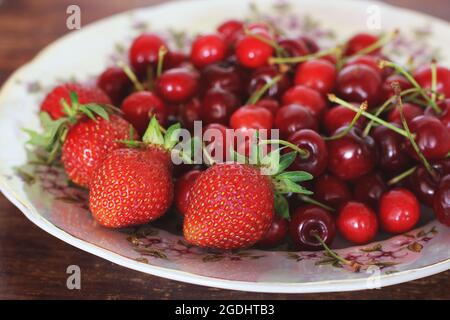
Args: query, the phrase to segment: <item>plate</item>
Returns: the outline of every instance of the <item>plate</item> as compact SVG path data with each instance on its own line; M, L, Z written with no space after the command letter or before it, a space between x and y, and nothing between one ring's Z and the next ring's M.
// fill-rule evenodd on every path
M0 91L0 189L32 222L50 234L78 248L128 268L179 281L228 289L261 292L298 293L358 290L391 285L431 275L450 269L450 230L431 219L424 221L421 227L404 235L380 238L377 242L361 247L347 247L345 243L338 244L338 254L372 267L355 272L340 264L323 253L291 252L285 250L265 251L253 249L228 252L209 251L189 246L179 234L180 221L172 214L154 224L133 229L118 231L104 229L95 223L86 207L86 193L70 185L61 169L35 165L36 176L32 176L22 166L27 162L26 137L21 128L39 129L38 106L46 91L57 83L74 79L85 81L94 77L109 64L124 57L124 50L135 36L148 29L163 33L174 42L181 39L187 41L199 32L213 31L217 24L228 18L263 17L272 21L289 32L302 32L316 39L324 46L343 39L357 31L384 32L400 29L400 37L386 49L400 58L412 53L418 65L436 55L445 65L450 65L449 24L428 16L374 2L352 1L299 0L290 2L271 0L257 1L257 7L247 0L232 0L202 1L196 0L170 3L119 14L87 26L60 39L45 49L32 61L13 74Z

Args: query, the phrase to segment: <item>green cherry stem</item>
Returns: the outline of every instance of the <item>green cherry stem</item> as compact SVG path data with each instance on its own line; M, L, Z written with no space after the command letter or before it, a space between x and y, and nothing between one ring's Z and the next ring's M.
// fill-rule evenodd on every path
M368 46L360 50L354 54L350 56L345 58L346 62L349 59L362 56L370 53L382 47L394 39L399 34L399 30L397 29L393 31L386 34L375 42Z
M431 88L432 92L431 99L435 104L436 101L436 91L435 93L437 86L437 65L435 60L433 60L431 64L431 75L432 79Z
M128 65L121 61L120 60L117 64L124 72L128 77L133 84L136 90L139 91L144 91L145 89L141 82L140 82L135 74Z
M249 28L244 27L244 31L245 35L252 37L256 39L269 45L275 49L277 56L282 56L286 55L286 53L285 49L280 46L274 41L265 37L255 33L248 29Z
M269 140L261 140L259 143L263 145L266 144L278 144L286 146L297 152L300 156L300 157L304 159L309 157L309 152L300 148L294 144L291 143L287 141L281 140L277 140L271 139Z
M331 54L338 52L339 52L340 48L339 47L336 47L328 49L316 53L302 56L288 57L273 57L269 59L269 63L272 64L295 64L322 57Z
M248 105L253 105L260 100L263 95L274 85L281 80L282 76L283 75L279 75L269 80L271 81L266 82L266 84L258 90L254 92L247 102Z
M347 135L351 130L359 119L363 113L363 112L367 110L368 106L367 100L360 105L359 110L354 117L349 125L342 131L338 134L330 137L323 137L325 141L326 140L330 141L332 140L336 140L341 138Z
M158 55L158 61L157 66L156 77L158 78L161 76L163 69L165 55L168 53L168 49L164 46L162 46L159 48Z
M300 195L299 197L303 202L318 206L328 211L333 212L335 211L335 209L312 198L308 196L304 195Z
M393 185L394 185L401 181L407 177L414 173L417 168L415 165L414 167L413 167L398 175L393 178L386 183L390 186Z
M321 244L328 255L345 265L349 266L356 271L360 269L361 265L355 262L350 261L342 257L330 248L323 240L319 235L315 234L313 235L317 240L320 244Z

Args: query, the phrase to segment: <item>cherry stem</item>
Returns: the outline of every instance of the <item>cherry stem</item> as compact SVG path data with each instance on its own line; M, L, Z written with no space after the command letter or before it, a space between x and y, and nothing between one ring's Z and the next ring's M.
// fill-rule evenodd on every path
M245 35L252 37L256 39L269 45L275 49L277 56L282 56L286 54L286 53L285 49L280 46L274 41L265 37L255 33L248 29L249 28L244 27L244 31Z
M388 183L387 183L389 186L394 185L401 181L405 178L409 176L414 173L417 168L416 166L415 166L400 174L388 181Z
M124 72L128 77L133 84L136 90L139 91L144 91L145 89L141 82L140 82L135 74L128 65L121 61L120 60L117 64Z
M324 137L324 140L329 140L327 141L335 140L339 139L345 136L349 133L361 116L363 112L367 110L368 106L367 100L360 105L359 110L354 117L349 125L342 131L338 134L330 137Z
M294 144L291 143L287 141L281 140L262 140L258 143L263 144L278 144L286 146L290 148L298 153L302 159L305 159L309 157L310 155L308 151L300 148Z
M168 52L167 48L165 46L161 46L159 49L158 54L158 59L156 76L158 79L161 75L163 70L164 61L164 58L165 56Z
M366 111L362 111L361 113L366 117L381 125L382 125L390 129L407 138L408 136L406 131L395 126L388 122L383 120L376 116ZM332 94L328 94L328 98L330 101L338 104L348 108L352 110L356 113L360 111L360 108L356 107L348 102L337 97L336 95Z
M247 102L247 104L252 105L253 105L258 102L265 93L274 85L281 80L282 76L283 75L279 75L269 80L271 81L266 82L266 84L258 90L254 92Z
M351 58L359 57L370 53L382 47L391 41L399 34L399 30L397 29L393 31L392 31L380 38L375 42L368 46L360 50L354 54L346 58L346 60L350 59Z
M335 47L333 48L327 49L316 53L302 56L288 57L273 57L269 59L269 63L272 64L295 64L322 57L333 53L337 53L340 49L339 47Z
M301 195L300 197L299 195L300 200L301 200L306 203L312 204L320 207L328 211L333 212L335 211L335 209L320 202L310 197L305 195Z
M313 235L317 240L323 247L326 252L332 257L342 263L346 265L352 266L354 264L350 261L345 259L331 249L325 242L318 234L314 233Z
M431 64L431 75L432 79L431 88L432 92L431 99L435 104L436 100L436 95L437 79L437 66L436 61L433 60Z
M206 146L204 142L202 144L202 152L204 156L206 161L207 161L207 165L212 166L212 165L216 164L216 162L212 157L210 153L208 151Z

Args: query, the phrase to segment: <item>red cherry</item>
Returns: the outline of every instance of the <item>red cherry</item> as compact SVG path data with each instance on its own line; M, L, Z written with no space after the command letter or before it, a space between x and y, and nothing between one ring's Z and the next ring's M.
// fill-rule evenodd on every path
M385 68L381 68L379 65L380 58L376 56L368 55L364 55L362 56L357 56L350 59L345 63L344 67L352 65L365 65L371 68L381 76L379 77L383 77Z
M338 139L328 141L327 144L329 155L328 169L336 176L344 180L353 180L362 176L372 171L375 166L377 159L377 154L374 140L370 136L362 137L360 130L356 128L352 128L348 134ZM342 130L346 130L346 126L337 130L335 134L339 134Z
M234 93L239 95L243 90L242 88L244 85L241 74L235 65L229 63L225 63L221 63L213 64L209 65L202 69L201 74L202 87L206 90L219 87L223 89Z
M423 109L420 107L414 104L408 103L404 103L403 106L403 113L407 122L408 126L410 124L411 120L418 116L423 115L424 113ZM387 118L389 122L397 123L401 125L402 124L400 110L399 108L393 108L389 113Z
M275 116L280 106L277 100L268 98L258 100L255 105L262 107L268 110Z
M420 210L419 203L415 196L409 191L405 189L400 188L394 189L384 194L380 200L380 222L383 229L387 232L394 234L400 234L409 231L415 227L419 220L420 214Z
M379 200L386 190L387 192L387 186L383 178L380 174L369 174L362 177L357 180L354 186L354 190L353 194L355 200L366 204L370 206L375 210L378 206Z
M298 85L291 88L285 92L282 98L283 105L296 104L300 105L309 110L313 116L319 119L322 115L326 108L326 102L319 92L315 90L302 85Z
M196 121L200 121L201 119L201 104L198 98L194 98L189 101L178 106L179 118L180 122L182 123L183 127L191 131L194 127L194 122Z
M167 47L165 41L157 35L152 33L147 33L139 36L134 40L131 46L129 53L129 59L132 66L135 71L140 74L144 74L147 72L147 68L151 65L157 65L158 59L159 51L161 47Z
M219 26L217 30L223 37L228 46L230 47L234 45L239 35L242 34L243 28L244 23L238 20L227 20Z
M446 175L441 181L439 187L436 192L433 203L433 208L439 222L446 225L450 227L450 175Z
M277 67L273 66L264 66L254 70L250 78L247 90L250 96L255 92L259 90L265 85L271 81L280 74ZM280 80L272 85L266 92L263 97L272 98L277 98L283 95L284 92L291 86L291 82L287 74L283 74Z
M305 44L308 49L310 54L312 54L318 52L320 49L317 43L311 38L307 36L300 36L298 39L302 40Z
M254 105L247 105L240 108L234 112L230 119L230 127L235 130L242 129L246 130L249 129L263 129L270 130L273 126L274 121L274 117L272 113L268 110L266 108Z
M394 94L394 90L392 87L392 83L397 82L400 86L401 91L403 91L412 88L412 84L403 76L398 74L394 74L392 75L391 75L385 79L382 85L382 92L383 100L385 101L392 97Z
M193 71L186 68L175 68L166 71L157 79L156 84L156 88L159 95L164 99L170 102L177 103L186 101L193 97L196 93L199 87L198 82L199 77L197 73Z
M437 66L436 71L437 78L436 87L437 92L444 94L446 97L450 97L450 69L442 66ZM422 88L431 89L432 83L432 72L430 66L422 66L415 71L413 75L415 79L419 84Z
M119 106L123 100L130 91L132 87L132 83L128 77L122 69L117 67L110 67L103 72L97 79L97 86L105 92L109 97L114 105Z
M352 195L346 183L340 179L332 175L328 174L323 175L315 179L314 189L314 193L313 198L333 208L338 208L345 203L351 200Z
M379 101L381 90L381 78L379 74L367 65L359 64L357 65L352 65L345 67L339 72L337 80L337 86L338 94L344 99L353 102L361 103L368 100L369 107L374 107Z
M190 58L192 62L196 67L200 68L210 64L218 62L224 59L227 51L227 47L225 41L221 35L215 34L206 35L200 36L196 38L192 45Z
M437 117L447 128L450 132L450 99L446 99L438 103L438 107L441 109L441 114L440 112L437 116L436 113L432 107L428 107L425 112L426 115L429 115Z
M290 168L295 171L306 171L316 177L322 174L326 170L328 159L328 154L326 144L323 138L315 131L308 129L304 129L296 132L289 137L288 141L308 152L308 156L304 157L297 156L296 160L293 163Z
M258 39L253 36L245 36L237 42L236 49L236 56L240 64L248 68L256 68L261 67L267 64L268 60L272 55L274 50L272 46ZM262 33L257 33L261 36L268 37Z
M220 124L214 123L206 126L203 131L206 147L206 149L214 159L218 162L224 162L224 160L231 158L230 151L233 142L233 132L231 131L229 136L226 130L230 128ZM216 150L221 150L217 153Z
M336 131L342 127L347 126L351 123L357 113L346 107L340 105L333 107L325 112L323 119L323 126L328 135L333 135ZM360 117L354 126L362 130L365 127L366 121L365 117Z
M180 67L187 62L188 59L186 54L182 52L173 51L169 51L165 56L163 63L164 70L176 68Z
M279 109L276 114L275 121L275 127L279 129L281 137L287 137L291 134L302 129L311 129L317 131L318 129L318 125L317 121L310 111L306 108L300 105L296 104L288 104Z
M303 63L298 67L295 76L295 85L303 85L319 92L324 95L334 90L337 74L335 65L326 60L322 59L317 59L315 60L310 60Z
M278 45L282 48L283 48L285 52L288 57L294 57L303 56L309 54L310 52L306 44L302 39L298 38L297 39L291 38L286 38L278 41Z
M355 54L368 47L378 41L380 39L376 36L371 34L365 33L358 33L348 40L346 47L345 54L346 56L350 56ZM376 54L380 52L380 48L379 48L370 52L369 54Z
M176 182L175 187L175 203L177 208L179 212L183 215L187 212L187 210L189 203L189 197L190 191L196 180L203 172L200 170L191 170L182 175Z
M212 88L207 91L204 96L202 103L201 115L202 119L206 124L215 123L223 124L225 125L229 123L229 120L234 111L236 110L239 104L238 98L233 94L220 88Z
M166 122L168 113L166 106L160 98L153 93L148 91L140 91L132 94L125 99L122 106L123 117L131 123L141 136L144 134L152 117L156 116L160 124L164 126Z
M275 247L281 244L285 238L288 232L289 224L287 220L275 215L275 216L269 229L263 237L257 244L260 247L266 248L270 248Z
M311 205L307 205L298 208L293 214L289 228L291 238L294 245L297 250L306 250L311 251L324 249L315 236L319 236L327 245L331 245L335 237L336 231L336 227L334 219L332 215L323 209L319 207Z
M339 230L344 237L344 238L353 243L359 245L366 244L373 240L378 230L378 225L377 216L371 208L365 204L355 201L351 201L346 204L340 209L337 221L337 225Z

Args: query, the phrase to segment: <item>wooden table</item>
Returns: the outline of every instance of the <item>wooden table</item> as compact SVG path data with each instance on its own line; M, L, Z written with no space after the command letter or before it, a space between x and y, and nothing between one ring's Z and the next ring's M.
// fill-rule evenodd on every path
M340 299L425 298L450 299L450 271L419 280L378 290L344 293L291 295L277 294L262 294L230 291L185 284L144 274L118 266L68 245L41 230L26 219L13 205L0 195L0 299L56 299L60 298L75 299L324 299ZM0 84L4 81L14 70L29 60L40 50L54 40L68 32L65 23L67 6L76 3L82 8L82 24L131 8L163 2L159 0L112 0L106 1L94 0L42 0L38 1L26 0L0 0ZM428 1L414 0L390 0L386 2L396 4L432 14L450 20L450 6L447 0L432 0ZM72 264L80 265L82 272L82 290L67 290L66 285L66 267Z

